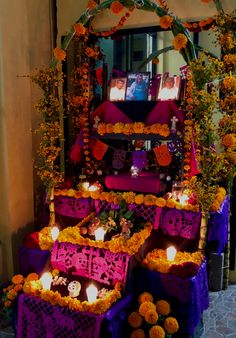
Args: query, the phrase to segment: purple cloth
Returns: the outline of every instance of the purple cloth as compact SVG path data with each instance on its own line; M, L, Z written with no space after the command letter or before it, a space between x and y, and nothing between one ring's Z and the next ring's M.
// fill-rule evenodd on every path
M25 276L32 272L37 272L35 273L41 274L50 256L50 252L48 250L34 249L27 248L23 246L19 248L19 270L21 274Z
M147 166L147 154L145 150L136 150L138 151L133 151L132 154L133 166L137 167L140 171Z
M125 329L125 316L132 299L132 295L130 294L114 304L108 311L101 315L85 312L73 311L65 307L54 306L38 298L24 294L23 293L19 298L17 330L17 338L52 338L56 337L65 338L91 338L108 337L110 332L113 337L124 337ZM101 326L102 323L106 324Z
M170 301L172 309L180 325L180 333L191 335L200 321L204 310L208 308L209 304L208 289L208 282L206 266L206 262L203 262L196 276L191 278L184 279L170 274L164 274L140 267L136 269L134 281L135 282L134 289L139 294L144 291L148 291L158 298L163 298Z
M220 208L217 212L211 213L210 214L210 218L208 224L208 234L207 238L208 242L213 241L217 241L218 243L218 254L221 254L224 250L225 245L227 244L228 238L229 215L229 200L228 195L222 203Z

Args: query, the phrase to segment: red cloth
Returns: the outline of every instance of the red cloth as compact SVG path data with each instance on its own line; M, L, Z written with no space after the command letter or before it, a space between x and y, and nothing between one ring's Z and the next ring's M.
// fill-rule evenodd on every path
M23 246L26 248L33 249L40 248L39 245L39 232L35 232L28 234L24 237L23 242Z
M169 166L169 163L170 165L172 159L168 148L166 144L162 144L161 146L155 147L153 149L154 152L158 163L162 166Z
M83 148L80 144L76 143L77 144L74 144L72 148L69 156L71 158L69 159L73 161L80 162L82 160Z

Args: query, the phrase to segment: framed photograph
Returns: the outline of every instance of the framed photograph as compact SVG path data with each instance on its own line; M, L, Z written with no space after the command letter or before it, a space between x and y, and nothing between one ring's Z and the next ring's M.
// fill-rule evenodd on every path
M167 73L162 75L161 84L158 91L157 95L157 99L160 100L178 100L180 95L181 80L181 76L172 76Z
M149 89L150 83L150 72L139 72L137 73L128 73L127 78L127 83L125 99L129 101L135 101L148 100Z
M110 89L109 96L110 101L124 101L125 99L126 88L127 82L127 78L125 77L117 77L119 78L115 78L111 79Z

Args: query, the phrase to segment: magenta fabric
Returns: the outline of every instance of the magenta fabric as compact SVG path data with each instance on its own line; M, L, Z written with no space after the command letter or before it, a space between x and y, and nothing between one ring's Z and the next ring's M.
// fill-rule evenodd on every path
M126 282L126 280L130 255L123 253L114 253L107 250L94 247L78 245L65 242L58 242L56 241L53 247L51 257L51 264L53 269L56 269L67 274L72 271L72 275L76 275L82 277L86 277L108 285L114 285L116 281Z
M132 123L132 120L129 118L119 109L112 103L110 101L106 100L100 105L98 107L91 115L91 122L92 126L95 122L94 119L97 115L100 119L99 123L100 122L109 123L114 124L118 122L128 123Z
M157 194L161 192L162 188L160 184L159 175L151 174L147 176L142 176L142 172L138 177L133 177L130 175L125 174L113 175L107 175L105 179L105 184L107 188L112 189L128 191L142 192L145 193L153 193Z
M17 338L52 338L56 337L65 338L92 338L90 337L99 338L100 336L100 332L101 324L104 318L105 314L97 315L92 313L73 311L65 307L54 306L40 299L23 293L19 298L17 330Z
M145 125L151 125L157 123L164 124L168 124L169 127L171 127L171 118L175 115L178 119L177 126L177 130L182 130L183 126L183 111L178 109L178 107L175 102L174 102L170 100L168 101L158 101L154 108L153 109L149 114L145 121L144 120Z
M162 217L161 216L160 226L164 234L172 236L179 236L183 238L190 239L196 239L199 234L200 228L201 216L201 212L194 212L182 210L178 210L174 208L163 208Z
M90 214L93 210L93 202L91 199L81 198L75 198L64 196L55 196L54 199L56 213L59 214L66 216L80 219L84 218Z

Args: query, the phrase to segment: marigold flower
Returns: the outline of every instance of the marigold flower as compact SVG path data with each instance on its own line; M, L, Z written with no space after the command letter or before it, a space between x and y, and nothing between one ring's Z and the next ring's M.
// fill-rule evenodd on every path
M158 319L158 315L156 311L157 310L148 310L145 314L145 321L149 324L156 324Z
M138 300L139 304L144 303L142 302L146 302L148 301L153 302L153 296L148 292L143 292L143 293L139 295Z
M143 319L141 315L136 311L132 312L128 317L128 321L129 325L133 328L137 328L141 326L143 321Z
M87 8L90 9L92 9L96 7L97 5L97 3L93 0L88 0Z
M23 287L22 284L17 284L18 285L15 285L14 289L16 292L20 292L18 291L22 290Z
M141 329L138 329L134 330L131 334L131 338L145 338L145 334L143 330Z
M77 36L80 36L85 34L86 33L86 29L82 23L77 23L74 25L74 29Z
M173 20L173 18L168 15L166 15L161 17L160 18L160 24L161 28L165 29L169 29L167 28L171 27Z
M144 203L144 195L143 194L139 194L135 196L135 203L139 205Z
M188 42L188 40L186 36L184 34L180 33L178 34L177 35L173 40L173 45L175 50L181 50L181 49L186 47Z
M123 3L122 5L119 1L116 1L112 2L112 3L110 7L111 11L115 14L119 14L124 8Z
M170 306L168 302L164 300L160 300L156 302L156 309L158 313L159 314L164 315L168 315L170 312Z
M228 134L224 135L224 136L222 140L222 144L227 147L229 148L233 148L236 144L236 139L235 134Z
M148 301L145 302L144 301L141 305L140 303L139 309L139 313L144 317L147 311L151 310L156 311L156 307L155 306L152 302Z
M24 282L24 277L20 274L16 274L18 275L14 275L11 280L13 284L20 284Z
M163 338L165 337L165 333L164 329L160 326L158 325L156 325L152 327L149 331L149 337L152 338Z
M11 301L5 301L4 303L4 307L8 308L11 307L12 303Z
M164 323L164 327L167 332L171 334L173 334L177 332L179 328L179 326L177 320L173 317L169 317L165 319Z
M164 198L160 197L156 199L156 206L161 207L161 208L166 206L166 200Z
M155 57L152 61L153 64L159 64L160 61L158 57Z
M28 274L28 275L25 279L25 281L31 281L38 280L39 279L39 275L36 273L32 273Z
M66 51L58 47L56 47L55 49L54 47L53 53L55 58L60 61L64 61L66 58Z

